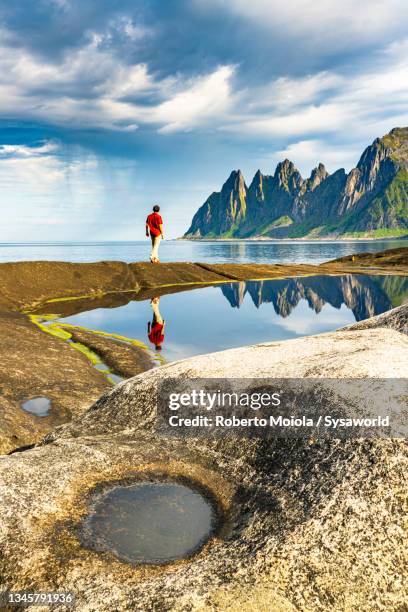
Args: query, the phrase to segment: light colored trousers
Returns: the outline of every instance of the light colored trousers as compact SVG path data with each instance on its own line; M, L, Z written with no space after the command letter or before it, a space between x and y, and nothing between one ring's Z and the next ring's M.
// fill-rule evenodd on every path
M158 259L158 251L159 247L162 237L161 235L155 236L152 235L151 238L152 244L152 248L151 252L150 259Z
M153 323L156 322L161 325L162 323L163 325L163 320L159 310L159 302L152 302L151 305L153 311L154 317L154 319Z

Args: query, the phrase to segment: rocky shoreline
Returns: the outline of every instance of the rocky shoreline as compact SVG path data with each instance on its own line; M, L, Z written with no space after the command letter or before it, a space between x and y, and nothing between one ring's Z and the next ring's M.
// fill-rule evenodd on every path
M3 390L0 406L0 454L36 443L57 424L68 421L83 412L104 392L110 389L111 384L105 375L95 368L89 355L96 354L108 365L113 374L126 378L136 375L155 366L153 359L139 343L80 328L73 329L58 325L42 325L41 317L62 317L97 308L118 306L129 302L205 286L257 279L271 279L328 274L333 275L346 273L408 275L408 249L393 249L382 253L356 255L316 266L305 264L294 265L173 263L156 266L146 263L101 262L92 264L76 264L60 262L28 262L0 264L0 380ZM52 399L52 409L48 417L39 419L21 408L21 402L37 395Z
M0 442L3 455L0 459L0 590L74 591L79 612L122 610L239 610L271 609L283 611L403 609L408 596L406 574L408 448L404 439L283 439L237 438L232 432L220 439L163 437L156 434L156 391L158 382L169 377L259 377L408 379L408 304L335 332L214 353L154 368L144 348L120 338L52 322L47 334L38 321L49 313L67 314L199 286L243 279L352 272L408 275L407 248L376 254L351 257L318 266L297 266L174 264L158 266L112 262L84 265L43 263L7 264L0 268L2 283L0 323L2 366L0 377L2 384ZM160 566L126 564L109 553L98 553L81 545L80 524L89 511L88 501L100 488L144 476L192 483L210 493L218 506L219 526L210 541L194 557ZM97 371L84 353L73 349L66 338L96 352L127 377L138 374L112 389L105 375ZM49 416L39 420L20 409L20 401L34 391L36 395L52 396L53 408ZM407 404L401 405L401 418L406 420Z
M161 295L194 287L241 280L260 280L299 276L326 274L383 274L404 275L408 274L408 248L398 248L376 253L364 253L345 257L318 265L304 264L213 264L184 262L176 263L164 263L157 266L141 262L127 264L123 262L74 263L39 261L0 264L0 309L8 311L34 312L53 303L55 308L60 309L62 302L66 303L71 300L88 300L91 306L99 299L108 300L123 299L126 293L130 294L130 299L146 299L154 295Z
M402 610L407 597L406 564L407 536L406 530L408 448L404 439L279 439L238 438L232 433L218 440L210 437L181 439L158 436L155 430L157 382L168 377L237 377L388 378L407 378L408 336L392 328L406 325L407 307L403 306L377 323L382 327L361 330L353 326L337 332L226 351L192 358L141 374L102 396L88 411L68 424L58 427L38 447L0 459L0 573L3 589L72 590L77 596L76 608L82 612L113 610L237 610L272 609L282 611L371 610L375 609ZM113 554L95 552L81 546L78 529L88 510L87 500L101 483L115 483L148 474L158 474L171 480L188 479L209 490L222 511L220 530L195 557L163 566L134 566L118 561Z

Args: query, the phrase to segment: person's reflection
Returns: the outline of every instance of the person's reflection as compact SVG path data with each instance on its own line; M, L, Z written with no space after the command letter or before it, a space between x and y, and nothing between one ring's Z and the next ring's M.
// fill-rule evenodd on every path
M153 317L152 322L148 321L148 337L150 342L155 345L155 350L158 351L162 349L162 344L164 340L165 322L162 317L159 310L159 297L154 297L151 301L151 305L153 313Z

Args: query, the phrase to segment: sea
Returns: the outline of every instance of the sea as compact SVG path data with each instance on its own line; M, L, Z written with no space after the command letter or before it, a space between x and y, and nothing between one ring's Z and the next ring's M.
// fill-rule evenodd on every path
M348 255L364 252L372 253L391 248L408 246L408 240L344 241L252 241L204 241L164 240L160 248L160 257L162 262L179 262L183 261L213 263L318 263ZM150 239L131 242L86 242L0 243L0 263L9 262L45 260L54 261L89 262L113 260L126 262L149 261Z
M408 300L408 277L352 275L334 276L321 275L312 277L226 283L212 287L195 287L190 290L142 301L129 295L114 307L95 304L91 310L84 311L81 301L71 303L71 315L61 318L56 304L55 317L67 323L139 340L166 361L172 361L198 354L266 341L279 341L330 331L384 312ZM408 246L405 240L361 241L195 241L169 240L162 243L160 255L162 262L275 263L317 263L361 252L374 252L400 246ZM118 260L127 262L148 261L150 244L147 240L131 242L101 242L4 244L0 245L0 261L45 260L83 262ZM156 340L152 336L149 325L154 326L159 315L166 322Z

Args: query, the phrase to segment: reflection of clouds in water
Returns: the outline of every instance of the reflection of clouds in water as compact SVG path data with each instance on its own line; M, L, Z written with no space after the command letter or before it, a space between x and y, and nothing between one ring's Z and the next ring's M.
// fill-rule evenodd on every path
M287 318L282 318L278 315L275 316L279 319L280 326L298 336L310 335L335 329L355 322L355 318L352 312L343 304L339 310L327 304L325 304L317 317L303 298Z
M390 298L379 280L368 276L320 277L294 279L280 279L268 281L217 285L160 297L160 313L166 322L165 337L160 354L166 361L179 360L195 355L266 342L280 342L291 338L328 332L345 326L354 322L355 318L365 318L371 311L380 312L387 310ZM152 320L152 308L149 300L142 302L135 301L116 308L99 309L67 318L67 322L140 340L154 352L154 348L148 338L147 322ZM387 277L387 282L395 293L400 284ZM239 248L249 248L247 244Z
M166 342L166 339L161 353L164 358L173 361L183 359L189 356L197 355L197 344L189 344L177 343L170 341ZM205 352L211 352L210 350Z
M97 310L84 312L73 316L75 317L68 317L64 320L67 322L71 322L71 318L76 320L71 324L93 328L103 329L105 322L109 321L109 315L105 309L99 309Z
M76 325L82 325L86 327L105 330L106 331L117 331L119 334L119 330L125 328L129 330L136 325L144 325L151 317L151 309L149 300L142 302L131 302L128 304L114 308L102 308L84 312L65 318L64 321Z

